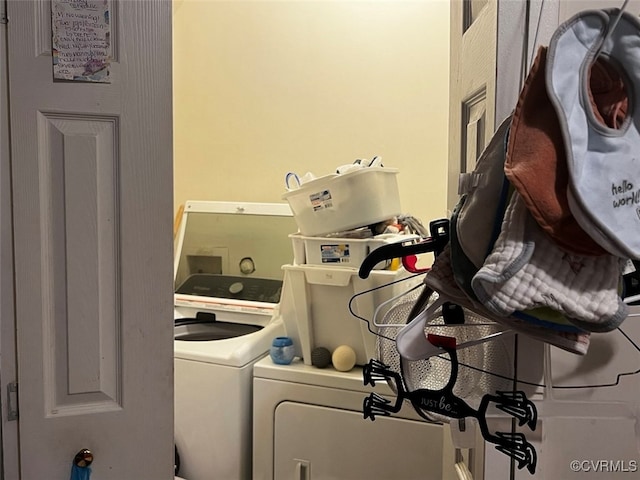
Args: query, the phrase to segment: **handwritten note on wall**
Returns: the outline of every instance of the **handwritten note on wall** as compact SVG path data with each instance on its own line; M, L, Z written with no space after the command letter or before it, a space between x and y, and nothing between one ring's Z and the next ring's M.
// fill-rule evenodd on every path
M109 69L111 57L109 9L109 0L52 0L52 38L54 79L63 80L109 83Z

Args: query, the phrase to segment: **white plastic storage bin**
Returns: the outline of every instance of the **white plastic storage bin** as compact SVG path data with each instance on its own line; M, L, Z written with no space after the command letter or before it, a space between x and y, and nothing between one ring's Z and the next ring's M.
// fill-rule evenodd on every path
M384 167L367 167L340 174L333 174L321 177L305 183L298 188L284 194L282 198L288 202L293 213L301 234L307 236L315 236L344 231L381 222L401 214L401 210L397 178L398 170Z
M296 233L288 236L292 240L294 255L294 263L298 265L309 264L314 265L359 268L365 258L374 250L385 244L410 242L419 239L417 235L383 234L368 238L361 239L357 238L309 237ZM374 268L378 270L387 268L391 261L378 263Z
M377 307L387 300L409 289L421 281L421 277L417 277L392 285L384 286L409 275L403 268L396 271L384 270L372 271L367 279L361 279L358 275L358 271L350 268L324 267L313 265L283 265L285 273L280 308L280 313L284 321L287 335L292 337L296 350L296 355L302 358L305 364L311 365L311 353L315 347L325 347L332 353L339 345L349 345L356 352L356 364L364 365L372 358L376 358L376 335L369 330L369 326L375 331L373 316ZM353 316L349 310L349 303L353 296L362 292L367 292L355 298L352 304L353 311L359 316L369 320L369 324ZM379 310L382 316L392 305L387 305ZM377 287L383 287L371 292L368 291Z

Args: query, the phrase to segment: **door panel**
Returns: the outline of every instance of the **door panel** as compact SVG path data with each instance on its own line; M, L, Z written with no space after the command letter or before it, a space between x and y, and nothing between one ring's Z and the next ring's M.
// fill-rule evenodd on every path
M486 97L482 94L476 99L470 99L466 101L463 108L462 125L466 125L466 130L465 134L466 140L464 160L464 171L473 171L477 160L485 145L486 104Z
M51 2L9 0L9 56L15 256L15 282L17 349L19 376L21 479L69 478L72 459L82 447L94 452L93 473L99 479L170 479L173 472L173 350L171 76L171 5L170 1L110 2L110 15L113 55L109 84L53 81L51 46Z
M120 201L116 148L118 118L40 113L38 117L40 186L42 231L50 233L42 240L43 258L43 289L47 290L43 305L43 326L44 344L54 346L45 352L44 380L47 415L73 415L79 410L106 411L121 409L122 377L120 369L123 359L119 338L121 329L120 304L117 281L121 274L118 255L121 248L118 232L120 221L117 208Z

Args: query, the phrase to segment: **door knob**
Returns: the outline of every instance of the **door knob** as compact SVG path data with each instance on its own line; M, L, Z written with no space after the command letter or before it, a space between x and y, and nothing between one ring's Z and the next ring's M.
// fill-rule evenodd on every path
M82 449L75 455L73 464L81 468L85 468L89 466L93 461L93 456L92 452L88 449Z

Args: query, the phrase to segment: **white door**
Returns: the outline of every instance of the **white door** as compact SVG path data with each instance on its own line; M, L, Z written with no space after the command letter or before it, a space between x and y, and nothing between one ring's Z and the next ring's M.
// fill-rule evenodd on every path
M85 447L93 452L92 477L101 480L173 479L172 174L171 43L171 1L110 1L112 57L110 83L53 82L50 0L8 0L8 33L11 149L15 259L15 299L19 401L20 479L69 479L74 455Z
M520 2L505 0L476 0L451 3L451 91L448 207L453 208L457 199L457 178L460 171L471 171L482 146L490 139L495 128L515 107L521 86L538 46L547 45L557 26L574 14L584 9L620 7L623 2L616 0L563 0ZM566 406L566 414L544 420L545 413L549 416L549 401L538 394L531 395L538 401L542 423L536 431L526 435L538 451L539 459L535 478L547 479L568 478L620 478L637 475L637 447L635 430L640 420L622 416L619 411L637 408L638 375L622 378L618 387L582 390L555 390L554 397ZM616 382L617 374L636 370L638 353L618 332L593 336L588 355L581 357L552 349L553 384L590 385ZM541 344L518 335L518 378L540 383L543 379L534 374L543 362ZM513 478L522 480L533 477L525 470L516 470L505 456L489 446L485 450L484 479ZM632 339L637 339L640 331L634 319L627 319L623 327ZM632 0L627 7L634 14L640 13L640 0ZM598 410L598 405L614 405L616 400L622 405L618 410ZM572 470L571 460L578 460L581 471Z

